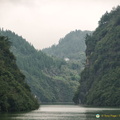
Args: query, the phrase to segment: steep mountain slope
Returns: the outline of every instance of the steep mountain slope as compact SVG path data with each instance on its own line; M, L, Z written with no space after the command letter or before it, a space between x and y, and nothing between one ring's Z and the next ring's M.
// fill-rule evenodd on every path
M11 51L13 52L17 59L17 64L21 71L25 74L27 83L28 83L30 87L32 92L36 95L41 102L68 102L72 101L72 98L76 89L76 86L78 86L79 76L79 74L73 69L74 65L69 64L63 60L58 60L57 58L53 58L48 56L44 53L40 51L38 51L24 39L16 34L8 30L5 31L1 30L0 32L1 34L9 37L12 44Z
M48 48L43 49L42 51L51 56L55 56L55 57L64 59L65 60L70 64L71 64L71 65L78 75L83 70L86 57L85 56L85 48L86 50L85 40L86 34L92 34L92 32L91 31L87 31L75 30L77 31L72 31L69 33L63 38L59 40L59 44L58 45L54 45Z
M11 53L9 49L10 49L10 43L6 37L0 36L0 112L6 112L17 111L21 111L37 109L39 106L38 102L37 101L34 96L32 96L29 86L25 83L25 76L21 73L16 64L16 62L15 58L12 53Z
M80 100L82 104L94 105L101 106L120 106L120 6L119 6L115 9L114 9L109 13L107 12L104 14L99 22L99 26L95 31L92 36L87 35L86 42L87 47L86 51L87 61L86 66L84 70L81 75L80 85L79 89L75 95L73 100L77 104Z
M69 58L70 60L75 59L73 60L78 59L85 59L85 51L86 47L85 42L85 38L86 34L90 34L91 32L92 31L87 31L75 30L77 31L72 31L69 33L63 38L59 40L59 44L57 45L53 45L52 47L43 49L42 51L48 54L48 55L55 56L59 58Z

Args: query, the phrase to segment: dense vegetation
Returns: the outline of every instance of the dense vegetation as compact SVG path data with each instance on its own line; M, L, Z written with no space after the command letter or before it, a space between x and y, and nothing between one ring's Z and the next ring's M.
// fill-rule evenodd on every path
M85 54L86 45L85 44L85 39L87 33L89 35L93 33L91 31L87 31L75 30L76 31L72 31L66 35L65 36L65 37L60 39L58 44L56 45L54 45L48 48L43 49L42 51L49 55L50 56L54 56L58 58L59 59L65 59L63 60L67 61L68 65L71 66L72 70L73 68L75 72L74 73L72 79L75 79L75 76L81 75L80 74L84 67L86 57ZM68 70L67 72L69 72Z
M34 93L41 102L71 102L75 91L76 91L76 86L78 86L80 77L78 73L75 69L76 67L78 70L78 66L76 66L76 64L67 63L67 62L61 59L53 58L40 51L37 50L24 39L13 32L12 32L8 30L4 31L5 30L1 30L0 33L5 36L7 36L9 37L12 44L11 50L14 54L15 55L17 60L17 64L20 69L24 74L26 76L26 80L30 87L32 92Z
M99 27L94 31L93 35L87 35L86 39L86 43L87 47L86 52L87 59L86 62L86 66L84 70L81 74L80 86L73 99L75 103L79 103L80 102L83 104L93 105L100 106L120 106L120 6L118 6L115 10L115 8L109 13L107 12L104 14L99 22Z
M91 34L91 31L87 31L75 30L77 31L72 31L69 33L63 38L59 40L59 44L55 45L54 45L51 47L43 49L42 51L48 54L48 55L55 56L59 58L66 59L64 58L68 58L70 60L75 60L80 61L79 64L85 61L85 51L86 47L85 42L85 38L86 34Z
M21 73L16 64L16 60L12 53L11 53L9 49L10 49L10 42L9 42L7 37L1 36L0 37L0 112L6 112L17 111L21 111L37 109L39 106L39 105L36 98L32 95L29 87L25 82L25 76Z

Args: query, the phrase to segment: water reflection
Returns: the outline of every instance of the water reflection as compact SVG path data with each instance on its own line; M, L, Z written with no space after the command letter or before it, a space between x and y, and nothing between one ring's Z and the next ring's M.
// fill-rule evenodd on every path
M41 107L37 110L31 112L25 113L9 114L1 114L0 116L0 120L98 120L96 119L103 120L120 120L120 115L119 117L120 113L120 108L93 108L80 106L70 105L41 105ZM96 118L96 114L99 114L100 116L100 118ZM116 118L115 116L113 117L112 115L116 115Z

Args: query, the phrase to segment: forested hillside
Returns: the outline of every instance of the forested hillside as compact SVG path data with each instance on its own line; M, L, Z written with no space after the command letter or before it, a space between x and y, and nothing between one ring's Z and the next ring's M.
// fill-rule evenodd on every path
M43 49L42 51L48 54L48 55L55 56L59 58L69 58L71 60L79 60L84 61L85 59L85 48L86 50L85 40L86 34L90 34L93 32L89 31L85 31L77 30L76 31L72 31L69 33L63 38L59 40L59 44L58 45L54 45L48 48Z
M16 60L14 56L10 51L10 45L11 43L9 42L7 37L1 36L0 37L0 112L4 112L19 111L23 111L36 109L40 106L39 105L36 98L32 95L29 87L25 82L25 76L21 73L16 64Z
M40 51L37 50L24 39L13 32L12 32L9 30L1 30L0 33L1 34L8 37L12 43L11 51L13 52L16 57L17 61L17 64L20 69L24 74L26 76L26 80L30 87L32 92L36 95L41 102L71 102L77 85L78 86L79 84L78 80L79 82L80 77L78 73L74 68L77 67L75 64L71 64L61 59L55 58L56 57L53 58Z
M91 31L87 31L75 30L76 31L72 31L66 35L65 36L65 37L60 39L59 42L59 44L51 46L51 47L43 49L42 51L49 55L50 56L54 56L58 58L58 59L62 59L67 61L67 63L71 66L74 71L76 71L74 75L75 77L78 73L79 76L84 67L86 57L85 54L86 45L85 44L85 38L87 34L92 34L92 32Z
M87 47L86 52L87 59L86 62L86 66L84 70L81 75L80 86L78 90L73 99L75 103L81 102L83 104L93 105L100 106L120 106L120 6L119 6L115 9L114 9L109 13L107 12L104 14L99 22L99 24L98 28L94 31L93 35L88 35L86 38L86 43Z

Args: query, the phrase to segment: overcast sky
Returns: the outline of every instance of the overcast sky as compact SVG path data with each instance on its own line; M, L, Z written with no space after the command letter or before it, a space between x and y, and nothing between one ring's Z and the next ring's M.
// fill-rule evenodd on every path
M69 32L77 29L78 30L91 30L93 31L98 26L98 22L103 14L107 11L109 12L111 11L113 7L115 7L120 4L120 0L0 0L0 27L4 27L4 30L8 29L13 31L19 35L21 35L28 41L32 44L33 44L35 48L40 49L51 46L53 44L57 44L60 38L62 38Z

